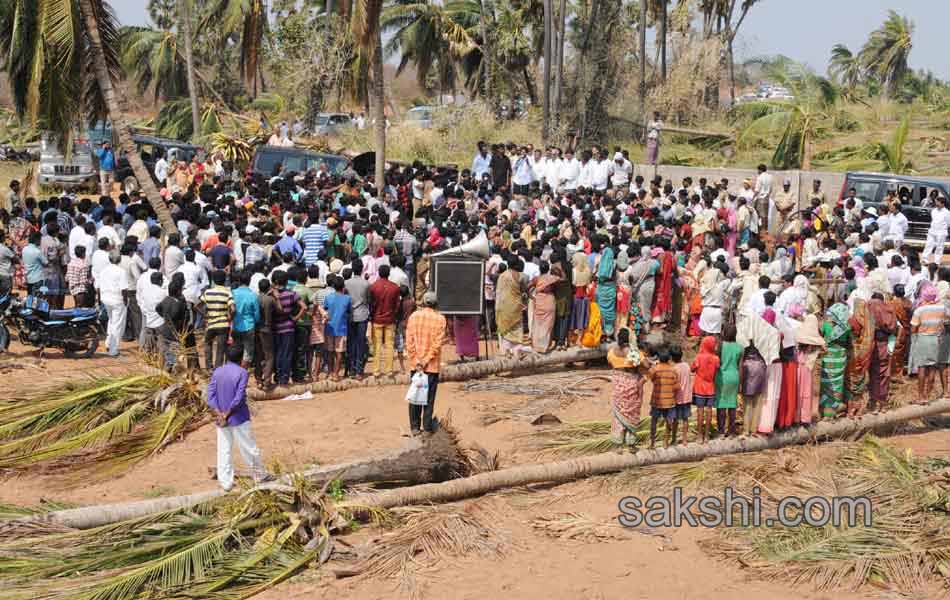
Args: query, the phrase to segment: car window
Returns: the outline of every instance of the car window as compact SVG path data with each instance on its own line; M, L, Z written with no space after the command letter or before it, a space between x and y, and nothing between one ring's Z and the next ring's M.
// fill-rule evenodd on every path
M329 121L329 117L325 115L321 115L319 116L318 117L318 125L322 125L320 126L326 125Z
M878 201L878 190L880 185L878 182L860 181L856 181L851 184L856 189L856 196L864 203Z

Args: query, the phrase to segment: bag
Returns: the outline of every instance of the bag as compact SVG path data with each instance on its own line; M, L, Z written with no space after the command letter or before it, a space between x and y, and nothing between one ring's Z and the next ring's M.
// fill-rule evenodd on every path
M424 406L428 404L428 377L423 371L418 371L412 377L405 398L408 403L413 405Z

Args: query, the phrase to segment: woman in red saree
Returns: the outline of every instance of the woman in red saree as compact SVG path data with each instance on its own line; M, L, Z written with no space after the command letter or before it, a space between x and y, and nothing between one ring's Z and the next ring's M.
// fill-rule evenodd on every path
M669 321L672 311L672 285L676 271L672 253L664 246L653 248L653 257L659 261L660 267L655 279L655 287L651 321L655 324L664 324Z
M852 333L852 346L849 353L845 376L846 384L845 396L848 416L859 416L864 413L867 403L866 393L868 389L869 373L874 347L874 335L876 327L873 317L869 310L867 301L861 298L855 298L853 313L849 320Z
M700 289L700 281L706 269L706 262L702 260L700 247L694 246L691 251L690 256L683 268L679 269L680 278L682 282L684 299L682 310L683 312L682 318L686 325L686 336L691 337L699 337L701 333L698 323L702 308Z
M11 249L15 252L17 256L22 256L23 249L28 245L28 240L30 233L34 231L33 225L23 216L21 207L15 207L12 212L12 218L9 223L7 228ZM22 261L18 261L15 266L13 284L15 288L25 289L26 286L24 266Z
M801 324L799 320L802 316L802 309L800 305L794 304L789 307L787 316L783 315L778 316L779 331L782 336L780 355L782 374L781 385L776 422L776 427L782 429L790 427L799 421L800 414L799 399L799 361L796 334Z
M540 275L529 284L528 290L529 294L533 291L533 316L531 328L532 347L536 353L547 353L551 346L552 336L556 315L556 304L554 292L555 287L560 280L560 267L556 265L552 273L548 262L542 261L540 268Z

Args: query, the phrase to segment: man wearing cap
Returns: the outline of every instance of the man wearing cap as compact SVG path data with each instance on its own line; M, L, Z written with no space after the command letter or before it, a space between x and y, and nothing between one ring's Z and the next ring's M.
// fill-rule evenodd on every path
M946 207L946 198L941 195L935 199L936 208L930 211L931 221L924 250L921 256L921 263L926 263L929 259L930 264L941 264L945 244L950 226L950 212Z
M867 207L862 210L863 215L860 223L863 231L870 234L869 227L877 223L878 213L875 207Z
M294 261L299 260L303 254L303 250L300 244L294 236L295 232L295 228L292 224L286 226L283 237L276 243L274 247L282 256L291 255Z
M773 177L768 171L766 164L760 164L757 169L758 175L755 181L754 189L756 210L761 217L767 216L768 233L774 238L778 232L778 226L772 197Z
M425 406L409 404L409 413L410 427L412 435L418 435L421 430L429 433L433 433L433 412L439 378L442 348L446 326L446 318L436 311L437 301L435 293L430 290L423 295L423 308L412 313L407 322L406 329L406 351L414 372L421 371L427 375L428 383L428 400Z
M632 163L624 157L621 151L616 151L613 157L614 160L611 169L611 184L613 189L622 190L628 186L633 169Z
M792 191L791 187L792 181L788 178L784 178L782 190L776 193L774 199L776 214L776 229L778 230L787 220L793 211L798 208L798 197L796 192Z

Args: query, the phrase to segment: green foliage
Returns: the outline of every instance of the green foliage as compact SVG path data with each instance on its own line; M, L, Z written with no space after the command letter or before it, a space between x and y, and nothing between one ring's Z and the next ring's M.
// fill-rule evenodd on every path
M872 32L861 50L858 58L863 69L878 80L888 96L893 97L897 95L909 71L908 58L913 46L912 37L915 25L908 19L891 10L884 24Z
M155 30L143 27L124 27L121 33L121 56L123 68L134 80L138 94L145 95L151 87L155 101L174 99L188 95L187 70L184 55L179 51L177 34L167 30Z
M326 492L329 497L335 501L339 502L343 500L345 495L345 491L341 480L335 478L330 484Z
M33 126L53 131L68 151L76 123L84 119L90 121L105 119L108 113L104 99L93 72L93 62L87 34L79 9L79 0L8 0L0 4L0 48L17 116L28 119ZM121 74L117 20L110 6L102 0L91 0L93 15L98 24L105 61L114 80L118 80Z
M207 11L198 28L200 33L210 33L216 36L219 41L219 50L223 51L230 38L236 38L240 49L239 66L246 86L253 91L257 81L259 68L263 59L265 38L269 29L266 6L263 0L211 0Z

